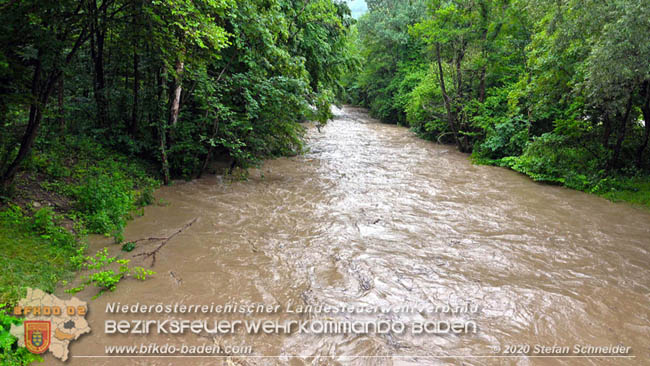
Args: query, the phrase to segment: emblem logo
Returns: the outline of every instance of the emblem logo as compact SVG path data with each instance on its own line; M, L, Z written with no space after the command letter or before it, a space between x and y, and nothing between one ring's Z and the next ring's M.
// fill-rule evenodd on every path
M45 352L49 348L51 337L51 321L24 321L25 341L25 346L31 353L40 354Z

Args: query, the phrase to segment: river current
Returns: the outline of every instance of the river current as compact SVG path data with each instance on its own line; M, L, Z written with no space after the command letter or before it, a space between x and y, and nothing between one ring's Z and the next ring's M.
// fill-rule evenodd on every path
M155 197L166 204L147 207L144 216L135 218L126 229L126 240L168 235L192 222L157 253L153 277L145 281L125 280L113 291L93 300L90 290L79 295L91 303L87 318L93 333L71 343L69 365L567 365L650 365L650 212L565 188L535 183L523 175L501 168L474 165L453 147L422 141L406 128L376 122L362 109L344 106L320 132L315 127L307 130L307 154L267 161L242 181L213 176L160 188ZM430 326L454 323L468 325L464 332L413 333L411 329L367 334L249 334L243 331L225 334L105 334L106 320L207 319L241 320L384 321L407 325L430 322ZM105 311L108 304L185 305L261 304L281 307L269 313L189 314L118 314ZM141 353L117 357L107 355L106 345L249 345L251 353L220 358L204 354L199 357ZM584 357L573 352L574 345L631 347L627 358ZM118 245L110 250L132 260L133 265L151 266L151 258L131 257L158 244L141 242L132 253L119 252ZM365 309L398 307L397 312L322 311L326 305L329 309L351 307ZM91 251L108 244L107 239L94 238ZM548 347L542 352L533 352L536 346ZM48 354L46 364L58 363ZM311 306L312 313L298 312ZM508 354L509 350L527 355Z

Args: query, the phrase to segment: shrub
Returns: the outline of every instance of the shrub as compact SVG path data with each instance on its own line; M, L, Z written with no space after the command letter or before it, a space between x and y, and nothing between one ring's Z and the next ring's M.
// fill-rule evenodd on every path
M6 310L4 308L6 304L0 304L0 364L6 366L21 366L28 365L35 361L42 362L42 358L35 354L30 353L25 347L18 347L17 338L10 334L11 325L22 325L23 320L6 314Z
M77 207L84 219L90 232L102 234L112 234L119 243L122 239L122 233L127 221L130 217L130 212L137 207L132 181L118 170L111 173L101 172L89 175L83 183L74 189L74 195L77 200Z
M99 289L99 293L92 298L97 298L107 291L114 291L118 283L131 274L138 280L144 280L149 276L155 274L155 272L139 267L129 267L130 260L120 259L108 255L108 250L105 248L96 253L95 256L86 256L81 266L84 269L91 271L92 273L82 276L82 285L65 291L69 293L76 293L91 285ZM113 263L117 264L117 269L108 269Z
M500 165L506 166L529 176L535 180L565 185L570 188L581 190L589 190L599 179L603 172L599 168L601 162L584 147L575 145L568 137L550 133L546 133L532 141L521 156L517 157L502 159Z
M32 218L32 229L43 239L51 241L54 245L62 247L71 247L75 246L76 240L74 236L64 228L59 225L61 218L60 216L56 215L51 207L43 207L35 212Z
M474 146L474 155L481 158L498 159L509 156L517 156L521 154L525 148L528 142L528 122L521 116L515 116L511 118L506 117L494 119L485 129L486 136L483 141Z
M406 118L411 128L421 137L430 140L438 140L446 142L453 141L450 139L448 123L444 118L446 112L442 103L442 95L437 80L437 75L431 70L426 73L422 73L422 77L421 81L409 94L408 102L406 106Z

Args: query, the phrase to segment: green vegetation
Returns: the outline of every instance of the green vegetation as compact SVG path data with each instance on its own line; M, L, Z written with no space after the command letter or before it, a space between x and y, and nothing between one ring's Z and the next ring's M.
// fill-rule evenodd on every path
M134 242L127 242L122 245L122 251L129 252L133 251L136 247L138 245Z
M35 287L51 292L80 268L90 271L71 293L91 285L108 292L129 275L142 280L154 273L102 252L86 257L82 238L88 233L105 234L121 244L125 225L143 207L154 202L153 189L176 178L191 179L213 169L214 162L225 163L229 170L257 166L264 158L297 154L302 151L302 121L311 120L324 124L331 116L330 105L339 99L368 107L373 115L387 122L410 126L420 137L457 146L460 151L471 153L474 162L511 168L531 178L650 207L650 4L645 0L367 0L369 12L356 23L342 0L109 0L97 1L47 0L0 0L0 269L0 302L10 304L19 299L24 286ZM0 362L13 366L33 361L7 334L7 325L19 321L0 313ZM136 241L123 244L124 253L135 249Z
M347 4L330 0L255 0L240 2L229 0L193 0L171 1L111 0L95 2L29 0L2 2L0 16L0 118L0 186L7 196L35 147L73 136L86 138L130 157L137 157L153 164L165 184L175 177L192 178L209 169L211 160L225 160L244 168L257 164L262 158L299 153L302 149L300 120L314 119L324 123L330 115L329 105L342 90L338 80L356 61L346 53L348 29L352 21ZM88 190L76 192L94 231L119 231L123 224L119 218L132 199L117 194L122 188L102 192L117 211L109 212L90 203ZM87 183L91 190L106 179L122 180L110 171L107 176L92 174ZM53 163L49 172L64 177L68 172Z
M12 206L0 212L0 266L3 270L3 274L0 278L0 303L13 303L21 298L23 287L37 287L49 292L53 291L59 281L69 279L75 267L71 262L71 257L76 256L76 238L66 230L57 225L57 221L62 220L60 216L52 214L51 208L43 208L35 212L33 217L28 216L19 206Z
M4 308L4 304L0 304L0 364L7 366L19 366L28 365L36 361L41 363L42 359L39 355L30 353L25 347L18 347L17 338L10 334L11 325L21 325L24 320L7 315Z
M87 137L38 140L15 182L13 196L0 211L0 264L9 270L0 278L0 301L10 303L19 299L20 288L35 287L51 292L63 281L69 280L80 265L78 261L84 249L83 240L87 233L111 235L119 242L126 222L138 208L153 202L153 190L158 184L148 164L109 149Z
M474 162L511 168L537 180L598 194L613 200L623 200L648 206L650 194L650 154L648 147L650 132L650 115L650 4L641 0L592 1L508 0L367 0L369 12L361 18L350 36L352 52L362 58L364 67L359 73L346 75L344 80L348 101L368 107L374 116L387 122L407 125L425 139L456 144L459 150L472 153Z
M407 125L423 138L456 145L460 151L471 153L474 162L511 168L538 180L647 206L650 199L650 122L650 52L650 4L641 0L592 1L510 0L367 0L369 11L356 25L346 4L336 0L156 0L56 1L0 1L0 216L1 265L11 269L0 281L2 301L13 301L21 286L36 286L50 291L73 270L83 256L80 240L87 232L109 235L121 243L126 222L153 199L154 188L175 178L189 179L213 170L212 163L220 161L232 168L256 166L263 158L301 153L302 120L328 121L335 98L367 106L380 120ZM110 290L120 271L89 281ZM135 243L125 243L122 250L133 251Z
M69 137L44 144L38 144L30 159L25 162L24 181L36 180L40 189L49 194L59 196L68 203L67 212L73 220L82 222L90 233L113 235L117 242L121 242L124 226L134 210L153 203L153 190L160 184L151 172L156 169L145 162L133 159L104 147L88 138L73 139ZM20 187L21 180L17 182Z
M110 257L84 257L83 237L87 233L105 234L122 243L124 227L131 217L154 200L153 191L158 185L179 178L189 179L213 170L214 162L225 162L231 172L235 167L248 168L268 157L297 154L302 151L302 121L314 120L324 124L331 115L330 104L344 91L338 79L358 62L349 51L347 34L353 21L347 5L337 0L255 0L238 2L233 0L118 0L92 1L50 0L0 1L0 265L8 270L0 278L0 301L10 303L19 299L21 287L36 287L50 292L78 268L97 271L84 279L84 284L111 291L127 274L141 279L152 274ZM123 247L126 252L135 248L127 243Z
M80 286L67 290L68 293L76 293L84 290L87 286L92 285L99 289L99 293L92 298L96 298L106 291L114 291L118 283L126 277L131 275L140 280L145 280L148 276L152 276L156 272L139 267L129 267L130 260L123 259L119 259L109 256L107 249L105 248L92 256L87 256L81 259L81 268L90 272L89 274L82 276L82 283ZM117 269L108 268L114 263L118 265Z

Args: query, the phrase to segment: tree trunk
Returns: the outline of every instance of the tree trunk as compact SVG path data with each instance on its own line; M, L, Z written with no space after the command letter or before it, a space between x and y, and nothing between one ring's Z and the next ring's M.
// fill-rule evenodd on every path
M463 84L462 86L463 81L462 70L461 65L462 67L462 61L464 57L464 50L462 49L458 51L455 62L456 70L456 76L457 80L456 83L458 99L460 101L462 101L463 95Z
M182 88L182 76L184 69L184 62L179 59L176 64L175 70L176 72L174 85L174 89L172 95L172 101L170 111L169 123L171 126L175 126L177 122L179 114Z
M462 145L459 138L458 133L456 126L455 117L452 108L450 99L447 93L443 70L442 67L440 51L440 45L439 42L436 46L436 55L438 68L439 78L443 100L445 107L447 113L448 123L459 149L462 149Z
M4 171L0 171L0 187L5 191L12 184L19 167L28 155L36 138L43 116L43 111L46 107L51 95L63 74L62 68L56 67L47 72L47 77L44 84L41 81L43 72L42 67L42 55L40 49L37 54L37 58L32 78L31 89L31 103L29 109L28 123L22 138L19 150L17 155L12 162ZM65 57L63 61L64 65L68 64L81 46L87 39L85 26L78 35L70 50ZM68 34L64 34L61 39L65 39Z
M170 181L169 165L167 154L167 127L168 127L166 119L159 117L164 116L165 112L156 110L156 119L155 124L157 127L157 131L159 140L159 144L161 163L161 169L163 176L163 184L168 185ZM160 101L164 100L166 97L164 84L166 79L166 69L162 66L156 74L156 82L158 91L157 96L158 103L155 105L159 105Z
M206 155L204 162L201 169L198 174L197 178L200 178L205 170L206 170L211 159L214 148L215 147L211 144ZM216 138L219 128L219 119L215 118L213 125L213 130L212 139Z
M486 67L484 66L481 70L480 76L479 89L479 102L483 103L485 101L486 91L485 79L486 77Z
M137 116L138 111L139 97L139 86L140 82L139 73L139 56L135 47L134 46L133 55L133 70L134 74L133 87L133 103L132 108L131 119L129 127L129 133L131 137L134 137L137 130L138 114Z
M167 155L166 148L167 150L166 143L166 129L165 122L160 122L158 130L160 145L159 143L163 178L163 184L168 185L170 181L169 165Z
M636 164L638 169L641 169L643 165L643 154L647 146L650 139L650 82L646 81L644 84L645 94L645 102L641 109L642 111L644 122L645 127L644 138L642 143L639 147L636 154L637 156L637 160Z
M65 131L65 121L64 98L64 78L63 74L60 78L58 88L58 121L59 129L63 134Z
M611 121L608 115L607 116L607 112L604 113L603 122L604 127L602 143L605 148L609 150L610 143L609 145L609 141L611 134L611 128L612 130Z
M484 60L487 59L488 50L487 47L489 15L489 10L486 3L480 1L479 5L480 9L481 21L481 56ZM485 99L486 91L485 79L486 77L487 66L484 65L481 69L479 79L479 91L478 96L479 102L483 103ZM500 28L499 26L495 35L495 39Z
M108 127L108 109L105 86L104 53L104 47L106 31L106 7L102 6L99 10L97 6L96 0L91 3L91 57L93 62L94 72L94 93L97 109L97 117L98 125L104 127ZM101 23L99 19L100 16L99 11L104 12L101 16L103 21Z
M28 155L35 140L43 117L43 112L58 80L61 76L61 73L52 71L48 77L45 84L41 86L41 79L42 69L40 60L39 59L34 71L31 90L32 98L27 126L23 135L18 153L12 162L7 168L0 179L0 181L3 191L6 191L12 183L20 165Z
M617 166L622 146L626 133L629 116L632 108L632 103L634 92L630 92L623 119L620 126L614 151L612 158L609 163L607 171L611 171L613 169Z
M133 59L133 79L132 92L133 96L131 116L128 128L128 132L131 137L135 137L138 128L139 91L140 83L140 72L139 68L140 59L138 51L140 36L140 27L139 20L143 5L141 0L134 0L133 3L132 21Z
M106 89L104 65L104 33L97 36L97 47L95 63L96 83L95 97L96 99L98 111L98 119L99 125L108 127L108 105L106 94Z

